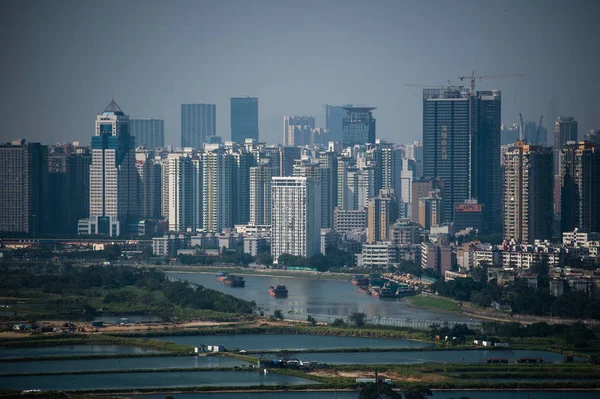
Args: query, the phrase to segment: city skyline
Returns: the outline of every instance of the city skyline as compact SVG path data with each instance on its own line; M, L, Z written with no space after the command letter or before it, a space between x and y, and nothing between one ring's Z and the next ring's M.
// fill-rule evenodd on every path
M115 18L103 20L103 29L97 29L96 15L118 3L64 2L60 3L25 1L12 4L4 11L1 40L8 56L1 66L2 85L8 94L1 101L0 114L6 122L0 138L3 143L24 136L29 142L88 141L92 117L102 110L111 94L135 118L165 119L165 144L179 145L180 104L191 103L217 104L217 135L229 140L229 98L244 95L260 98L259 127L261 141L280 143L282 115L315 115L317 127L325 127L325 104L375 105L378 137L399 143L421 138L420 89L405 84L459 84L458 75L524 73L524 77L477 80L477 90L500 89L504 95L502 123L517 123L520 111L526 120L537 121L542 113L549 133L557 116L573 116L580 124L580 136L600 125L600 115L594 112L593 91L578 90L600 82L600 72L593 66L598 64L600 39L593 31L596 3L555 1L518 3L513 1L454 4L424 2L416 4L379 2L363 10L358 2L348 2L343 9L331 4L294 6L290 3L265 1L254 4L252 11L232 1L215 4L181 1L169 6L160 2L145 2L142 8L137 0L118 4L121 11ZM291 45L320 59L308 67L298 67L293 59L282 59L279 54ZM281 25L289 11L308 22L308 30ZM369 57L353 58L349 65L346 56L352 48L369 48ZM142 20L155 21L147 26L128 22L132 12ZM353 29L364 15L372 22L357 31ZM69 109L70 118L62 118L54 109ZM113 50L124 54L119 63L111 60ZM39 118L26 117L32 108L38 112ZM440 71L438 59L445 59L444 69ZM348 85L356 79L362 84ZM45 62L30 62L41 57ZM453 32L449 41L446 32Z

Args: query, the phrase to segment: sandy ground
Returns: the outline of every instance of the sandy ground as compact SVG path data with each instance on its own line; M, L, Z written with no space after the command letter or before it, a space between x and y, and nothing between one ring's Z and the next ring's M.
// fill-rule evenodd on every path
M101 333L140 332L164 331L167 326L170 331L176 331L180 329L199 327L234 325L238 323L225 322L197 321L192 320L184 323L143 323L120 325L108 324L103 327L92 327L90 322L77 322L73 323L75 327L75 332L84 334ZM46 335L58 334L61 330L66 329L65 323L71 323L67 321L47 320L41 320L36 322L39 327L43 328L48 327L57 329L59 331L46 333ZM0 338L17 337L27 337L32 333L28 331L5 331L0 333Z
M386 370L388 371L378 373L378 378L388 378L394 382L439 382L448 380L448 377L432 374L423 374L418 376L412 375L405 375L400 372L391 370ZM373 378L375 377L373 373L366 373L358 370L350 371L328 370L314 370L306 374L324 377L340 377L357 379L355 378Z

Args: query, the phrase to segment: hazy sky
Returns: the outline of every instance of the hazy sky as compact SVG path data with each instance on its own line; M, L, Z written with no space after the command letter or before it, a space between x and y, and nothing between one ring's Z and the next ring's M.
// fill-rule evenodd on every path
M260 139L272 143L281 142L283 115L315 115L319 126L324 126L323 104L356 104L376 106L377 136L399 143L420 139L422 131L421 88L408 87L404 84L438 85L458 82L457 76L472 74L491 75L523 73L525 77L479 80L477 88L503 90L503 123L517 122L520 111L526 120L539 120L541 113L548 128L558 114L577 118L580 132L600 128L600 36L599 29L600 1L548 0L399 1L225 0L201 1L113 0L93 1L76 0L4 1L0 18L0 91L0 142L20 137L49 144L65 140L89 143L96 114L102 111L113 95L121 108L132 117L165 118L166 143L180 145L180 103L213 103L217 105L217 134L229 140L229 97L243 95L259 96Z

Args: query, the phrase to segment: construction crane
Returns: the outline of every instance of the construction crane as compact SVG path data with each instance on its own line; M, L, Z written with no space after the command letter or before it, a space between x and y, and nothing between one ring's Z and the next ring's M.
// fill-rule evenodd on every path
M519 113L520 121L520 129L519 140L524 140L524 124L523 120L522 113Z
M533 143L538 144L538 141L541 130L542 123L543 117L543 115L541 115L540 119L536 132L535 141L534 139ZM546 145L545 142L544 145Z
M475 76L475 71L473 71L471 76L467 76L457 77L462 81L465 79L470 79L471 83L471 95L475 95L475 80L478 79L496 78L513 77L520 76L524 76L526 75L520 73L516 74L495 75L483 76Z

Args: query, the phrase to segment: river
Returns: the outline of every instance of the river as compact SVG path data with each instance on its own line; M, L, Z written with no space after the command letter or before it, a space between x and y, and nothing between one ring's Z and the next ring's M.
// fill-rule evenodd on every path
M307 278L289 277L257 276L253 275L245 276L246 284L245 288L232 287L216 280L216 274L169 272L172 277L185 280L250 301L254 301L258 306L271 310L278 309L288 311L339 316L347 316L355 312L363 312L370 317L386 317L435 320L453 322L465 322L473 320L469 317L455 313L438 312L433 310L426 310L408 306L406 302L398 299L384 300L369 296L362 292L358 292L355 286L348 281L338 280L319 280ZM268 292L269 286L274 284L283 284L287 286L289 293L287 298L272 298Z

